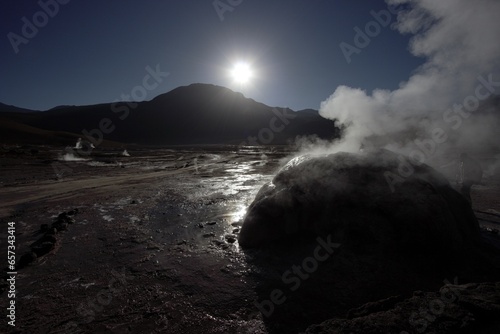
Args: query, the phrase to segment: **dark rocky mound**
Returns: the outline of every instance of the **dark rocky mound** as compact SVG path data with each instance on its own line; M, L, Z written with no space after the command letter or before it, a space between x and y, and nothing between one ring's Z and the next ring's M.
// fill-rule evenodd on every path
M395 297L367 304L351 312L348 319L331 319L320 324L311 326L306 330L304 334L334 334L361 333L365 334L392 333L406 334L411 333L480 333L487 334L500 333L500 283L473 283L462 285L455 285L449 284L444 286L437 292L415 292L413 296L403 301L398 301Z
M487 245L480 235L478 223L467 200L452 188L447 180L431 167L424 165L408 167L403 158L385 149L361 154L340 153L322 156L303 156L293 159L277 173L272 182L262 188L249 208L239 235L239 241L250 262L256 269L254 275L257 299L254 303L262 314L268 333L299 333L310 327L308 333L400 333L403 329L410 333L419 333L417 326L422 317L432 319L433 314L410 317L414 312L421 312L418 303L405 305L405 311L396 309L397 322L393 325L390 310L412 296L415 291L436 291L446 282L455 278L461 283L498 281L500 271L498 251ZM432 302L433 311L442 306L440 302ZM466 307L457 311L456 316L470 310ZM388 313L377 318L382 310ZM448 303L457 306L457 300ZM441 326L437 320L432 326ZM487 314L480 310L476 315Z
M479 226L471 208L463 196L454 190L443 176L427 165L413 166L411 173L403 168L401 157L387 150L378 150L362 154L339 153L322 156L300 156L293 159L279 171L272 181L261 189L249 209L240 233L239 242L244 247L253 247L270 243L294 234L307 233L323 236L331 235L333 240L352 250L372 250L392 253L396 251L423 255L450 254L473 248L479 237Z
M58 239L55 235L62 231L67 231L69 224L75 223L73 216L79 212L79 209L74 209L70 211L61 213L50 226L47 224L42 224L39 231L44 234L40 238L30 245L30 250L21 256L16 266L18 270L23 268L36 260L52 251L56 246Z

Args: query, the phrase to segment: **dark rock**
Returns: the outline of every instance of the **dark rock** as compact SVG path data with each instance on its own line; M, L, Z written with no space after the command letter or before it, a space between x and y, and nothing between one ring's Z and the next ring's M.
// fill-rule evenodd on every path
M204 225L201 223L200 222L197 226L200 228L204 228Z
M60 214L59 214L58 218L57 216L56 222L66 223L71 224L75 223L75 219L72 217L70 217L74 215L74 213L70 215L70 212L64 212Z
M394 305L393 301L384 300L362 307L366 312L351 312L353 319L335 319L327 320L317 325L311 325L304 334L364 333L368 334L383 333L431 333L439 334L460 333L498 333L500 329L500 282L494 283L474 283L463 285L445 285L437 292L428 292L416 295Z
M79 209L77 208L74 209L67 212L68 217L69 216L72 216L77 214L79 213Z
M306 233L323 236L331 235L333 240L352 250L361 251L365 249L393 252L400 251L429 256L451 254L462 251L475 245L479 239L479 225L470 206L464 197L454 190L443 176L427 165L413 166L414 172L405 178L400 175L400 157L386 149L364 154L339 153L321 156L302 156L292 159L274 178L271 183L263 186L250 206L239 235L239 243L246 248L270 243L288 236ZM393 180L398 177L403 181L393 185Z
M235 235L225 235L225 240L229 243L234 243L237 239Z
M63 221L57 220L59 221L54 222L52 225L53 228L57 229L57 231L62 231L67 230L68 226L68 223Z
M271 182L262 188L249 208L238 237L240 244L259 271L258 300L268 300L275 286L282 290L295 289L293 296L274 306L274 312L266 318L270 329L280 325L279 333L303 331L313 323L319 323L332 318L345 318L346 314L355 319L369 318L384 308L391 307L398 301L390 296L410 296L414 290L433 291L445 277L452 277L457 273L469 281L474 277L494 277L499 273L498 257L493 249L483 253L478 223L467 200L452 188L443 176L427 165L413 166L412 173L399 174L402 157L386 150L358 154L342 153L319 156L304 156L293 159L277 173ZM379 333L400 333L402 329L414 334L402 324L391 328L391 319L382 319L378 324ZM364 325L352 331L342 327L350 319L326 328L332 333L366 333ZM307 280L293 274L298 267L308 273ZM322 333L323 328L314 328L307 333ZM275 271L286 274L271 275ZM247 249L253 247L262 248L258 250ZM365 303L382 300L374 304Z
M50 252L55 247L55 243L48 241L38 241L32 245L31 248L32 252L33 252L39 257L44 255Z
M347 317L349 319L356 318L378 312L386 310L393 307L399 302L403 301L402 296L395 296L380 300L376 302L370 302L363 305L361 307L349 310Z
M53 235L57 234L57 229L52 227L48 229L45 233L45 235Z
M220 247L221 246L226 244L224 242L220 240L215 239L211 241L213 244Z
M212 222L207 222L206 225L214 225L218 222L214 221L210 221Z
M63 220L67 218L68 214L69 213L64 212L62 213L60 213L57 218L59 220Z
M42 224L40 228L40 231L45 232L49 230L49 225L47 224Z
M52 235L45 235L36 242L50 242L55 244L57 241L56 237L55 237Z
M23 254L19 260L17 267L19 269L31 263L36 260L37 256L38 255L34 252L28 252L24 254Z

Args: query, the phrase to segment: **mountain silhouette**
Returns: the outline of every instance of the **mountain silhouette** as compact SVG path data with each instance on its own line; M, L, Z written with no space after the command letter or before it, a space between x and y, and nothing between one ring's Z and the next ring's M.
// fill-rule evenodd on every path
M293 111L287 108L274 108L245 97L241 94L224 87L207 84L194 84L179 87L150 101L138 102L121 102L84 106L61 106L42 112L27 112L26 110L0 104L0 118L2 133L0 137L2 141L45 142L66 140L73 142L75 137L83 137L97 145L108 141L143 145L224 144L272 145L289 143L299 136L315 135L324 139L338 138L339 130L333 121L322 118L316 110Z

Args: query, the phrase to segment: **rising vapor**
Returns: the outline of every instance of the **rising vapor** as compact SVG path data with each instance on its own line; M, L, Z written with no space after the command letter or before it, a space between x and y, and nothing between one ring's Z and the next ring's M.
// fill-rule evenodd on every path
M377 89L370 93L356 88L341 86L325 101L321 103L320 114L325 118L338 120L346 126L343 138L329 149L335 151L356 151L365 146L385 147L408 155L413 152L415 162L424 162L435 166L443 163L443 157L460 151L499 150L499 107L498 98L492 98L500 93L500 44L497 39L500 34L500 21L497 16L500 11L500 0L445 0L441 1L427 0L385 0L390 5L408 5L406 10L399 12L394 28L403 34L412 34L409 49L413 55L426 58L426 63L416 70L406 82L401 83L399 88L393 91Z

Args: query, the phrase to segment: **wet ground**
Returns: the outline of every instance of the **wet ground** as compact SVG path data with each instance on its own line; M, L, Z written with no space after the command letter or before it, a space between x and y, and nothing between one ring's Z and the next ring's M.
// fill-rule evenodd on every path
M244 252L238 247L237 237L246 209L261 186L270 179L291 153L286 147L255 148L220 147L153 149L129 149L130 156L123 156L120 151L95 151L92 157L82 156L81 160L57 148L45 147L3 147L1 154L0 201L1 241L0 258L6 259L7 222L15 222L16 259L29 252L32 244L43 237L42 224L51 225L62 212L71 212L71 223L55 234L55 244L48 252L19 270L16 279L16 327L7 326L4 314L0 332L39 333L293 333L293 329L305 326L300 320L315 310L291 308L289 321L286 317L287 308L274 323L254 304L272 293L272 287L264 286L259 278L276 275L272 272L262 273L262 267L256 265L251 252ZM493 235L500 219L500 184L498 180L473 189L474 207L486 233ZM293 263L293 255L282 253L269 254L269 263L282 263L275 273L280 274ZM0 304L2 310L6 310L8 286L3 282Z
M2 239L7 240L7 221L15 221L17 258L29 251L30 245L42 236L41 224L51 224L60 213L78 209L74 223L55 235L57 241L54 249L18 272L16 283L16 331L36 333L96 332L241 333L265 332L258 310L251 304L254 294L245 259L236 240L246 208L261 185L270 179L287 153L282 149L221 149L216 147L200 149L129 150L130 157L121 156L120 152L95 154L90 161L62 161L75 159L56 149L40 148L33 154L25 149L5 153L2 163L1 214L3 221ZM6 298L2 298L2 310L4 305Z

